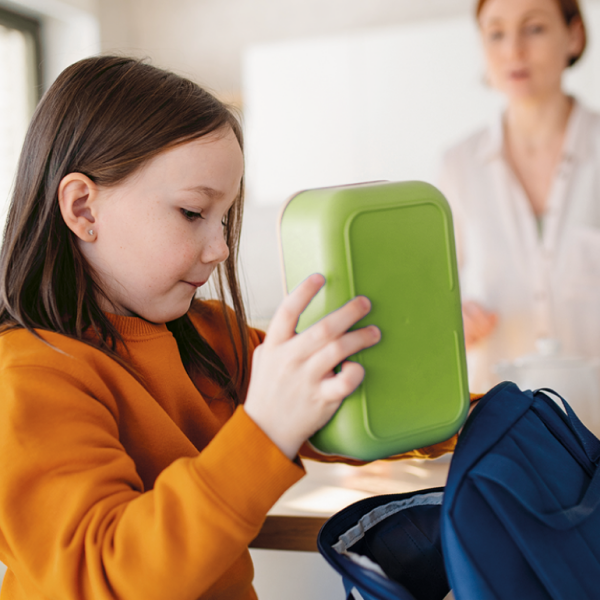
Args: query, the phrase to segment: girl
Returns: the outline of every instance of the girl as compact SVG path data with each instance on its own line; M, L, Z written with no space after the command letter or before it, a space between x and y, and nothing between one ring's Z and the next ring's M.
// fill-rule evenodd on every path
M299 315L324 283L320 274L308 278L281 305L266 336L246 326L235 268L243 199L242 137L238 122L220 102L191 82L132 59L105 56L83 60L65 70L43 98L32 120L22 152L1 254L0 349L0 558L8 567L1 598L20 599L254 599L248 543L256 536L271 505L304 473L296 454L305 440L328 420L341 402L362 380L362 368L345 358L379 341L376 327L347 331L370 311L368 299L358 297L299 336L293 332ZM221 301L200 302L193 299L214 271ZM224 293L229 293L234 311L225 308Z
M600 261L600 180L597 175L600 165L600 119L563 90L562 80L565 70L578 61L584 51L586 40L585 28L577 0L478 0L476 11L487 67L487 81L507 99L504 114L491 125L469 137L446 153L440 186L453 206L461 257L461 287L465 303L463 307L471 389L484 392L497 381L494 364L535 352L537 339L550 337L559 340L566 354L600 358Z

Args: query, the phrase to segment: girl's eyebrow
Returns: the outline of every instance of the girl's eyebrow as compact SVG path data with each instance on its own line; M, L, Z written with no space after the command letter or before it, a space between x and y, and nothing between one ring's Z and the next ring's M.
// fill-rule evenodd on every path
M224 193L209 186L200 185L198 186L193 186L188 188L184 188L184 191L188 191L202 195L205 195L212 199L220 199L224 197Z

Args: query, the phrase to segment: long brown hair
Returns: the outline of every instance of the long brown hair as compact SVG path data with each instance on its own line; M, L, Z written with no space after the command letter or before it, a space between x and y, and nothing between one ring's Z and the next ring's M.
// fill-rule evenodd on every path
M585 23L580 8L578 0L553 0L557 3L563 17L567 26L570 26L577 18L581 23L583 30L583 42L581 51L578 55L570 57L568 66L571 66L577 62L582 56L586 46L587 38ZM481 11L488 0L478 0L475 11L476 18L479 18Z
M113 186L123 181L153 157L167 149L230 126L243 148L241 127L232 111L216 98L191 81L138 60L114 56L101 56L82 60L65 69L43 97L34 114L21 153L0 256L0 328L4 330L21 327L33 332L37 329L54 331L97 346L120 363L125 363L115 348L124 341L99 306L98 299L103 293L73 234L62 220L57 197L59 182L70 172L81 172L100 186ZM243 204L243 181L240 195L230 209L225 230L225 238L230 250L229 258L216 270L216 285L234 350L234 329L225 306L227 290L234 310L241 339L241 351L235 350L237 372L230 375L221 360L197 331L187 315L167 324L176 340L188 373L206 375L224 388L234 402L238 401L235 390L238 385L244 390L248 381L248 341L245 315L236 268ZM91 341L88 331L95 331L97 341Z

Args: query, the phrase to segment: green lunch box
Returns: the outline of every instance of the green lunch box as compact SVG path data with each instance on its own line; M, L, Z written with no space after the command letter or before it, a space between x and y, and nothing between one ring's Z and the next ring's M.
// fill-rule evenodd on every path
M326 277L326 283L300 317L296 331L301 332L357 295L365 295L371 300L372 310L356 327L374 324L382 331L382 340L376 345L349 358L363 365L366 373L363 382L343 403L331 420L309 440L320 452L365 460L375 460L444 441L457 432L468 415L469 399L461 306L451 210L443 195L433 186L420 182L376 182L357 185L306 190L294 195L281 210L279 233L285 282L288 293L311 273L319 272Z

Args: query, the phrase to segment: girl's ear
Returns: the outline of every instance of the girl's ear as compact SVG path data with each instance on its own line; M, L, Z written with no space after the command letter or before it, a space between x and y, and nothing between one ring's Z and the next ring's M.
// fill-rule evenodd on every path
M96 221L95 216L96 208L95 203L98 193L98 189L95 183L86 175L79 173L70 173L61 180L58 191L58 199L61 213L64 221L71 231L81 240L87 242L95 241L97 234L94 225Z

